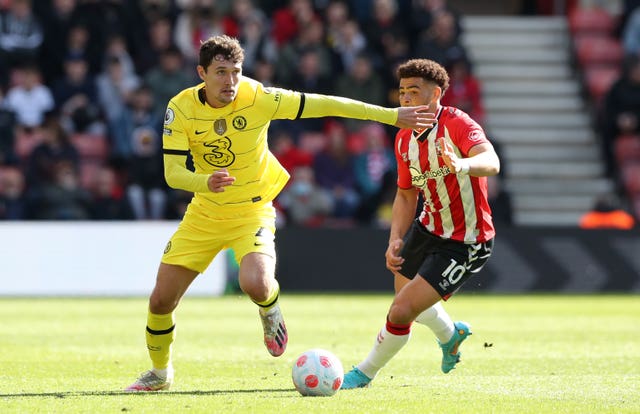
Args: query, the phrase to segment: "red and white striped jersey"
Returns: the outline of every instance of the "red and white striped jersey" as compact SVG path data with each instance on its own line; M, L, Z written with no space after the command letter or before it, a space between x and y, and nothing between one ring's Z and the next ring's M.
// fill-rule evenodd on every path
M474 146L489 141L480 125L459 109L452 107L442 107L434 127L419 134L409 129L402 129L396 134L395 151L398 168L397 186L405 190L415 186L424 196L424 204L419 220L426 229L437 236L469 243L481 243L492 239L495 234L490 208L487 197L487 178L452 173L443 160L436 146L436 139L442 137L451 145L458 156L462 158L468 157L469 150Z

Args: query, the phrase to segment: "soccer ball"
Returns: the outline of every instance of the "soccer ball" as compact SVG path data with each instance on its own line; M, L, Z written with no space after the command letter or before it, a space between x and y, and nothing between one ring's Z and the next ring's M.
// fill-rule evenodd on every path
M305 352L298 357L293 365L292 372L292 378L294 385L298 392L304 396L332 396L339 390L342 384L344 375L343 367L340 360L333 354L327 350L319 349L312 349Z

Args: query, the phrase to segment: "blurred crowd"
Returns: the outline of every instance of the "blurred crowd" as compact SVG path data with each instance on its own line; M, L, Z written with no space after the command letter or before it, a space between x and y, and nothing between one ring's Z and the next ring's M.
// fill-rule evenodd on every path
M41 0L0 0L0 220L139 220L180 218L192 194L168 188L164 182L161 147L162 121L167 102L176 93L199 82L195 69L200 42L215 34L227 34L238 38L246 52L243 73L266 84L303 91L339 95L385 106L398 106L395 66L410 57L426 57L442 63L451 75L451 86L442 103L460 107L482 124L484 115L479 87L461 40L460 14L441 0ZM272 151L293 177L276 201L282 225L387 225L395 189L394 129L376 123L331 118L273 122L269 137ZM495 183L497 218L510 222L509 204Z
M604 212L629 216L619 225L622 229L629 226L625 223L634 215L640 220L640 0L581 0L579 4L568 13L568 22L578 69L582 74L586 95L592 105L594 124L598 133L605 174L616 185L611 194L602 194L596 198L593 210L587 214L602 218Z

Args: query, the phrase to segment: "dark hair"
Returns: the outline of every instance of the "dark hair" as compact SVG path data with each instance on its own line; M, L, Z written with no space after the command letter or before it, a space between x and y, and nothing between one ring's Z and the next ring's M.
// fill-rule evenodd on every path
M199 55L199 65L203 66L206 69L219 54L224 59L236 63L244 61L244 52L238 40L227 35L213 36L201 44Z
M427 59L412 59L398 66L397 73L399 79L415 77L420 77L427 81L432 82L439 86L444 94L449 85L449 77L445 68L435 61Z

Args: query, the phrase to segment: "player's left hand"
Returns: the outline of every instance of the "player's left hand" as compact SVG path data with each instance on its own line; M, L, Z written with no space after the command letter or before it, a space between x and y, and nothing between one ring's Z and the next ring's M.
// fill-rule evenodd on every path
M389 242L387 250L385 254L386 262L386 267L390 270L394 272L400 271L401 267L404 262L404 258L399 255L403 245L403 239L397 239Z
M225 192L225 187L231 185L235 181L235 177L230 176L226 169L220 169L209 176L207 184L211 192Z
M395 126L402 128L421 130L431 128L436 122L436 114L428 112L429 106L424 106L406 107L398 107L398 117Z
M444 138L438 138L436 142L436 146L438 153L442 157L444 162L448 166L451 171L457 174L463 169L464 165L467 161L458 157L455 152L453 148L450 144L446 142Z

